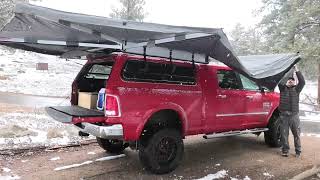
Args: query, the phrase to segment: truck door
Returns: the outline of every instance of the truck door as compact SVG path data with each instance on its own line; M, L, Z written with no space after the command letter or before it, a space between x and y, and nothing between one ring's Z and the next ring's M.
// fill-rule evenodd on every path
M243 117L243 127L248 129L257 127L261 124L264 124L266 117L267 119L268 112L264 110L263 105L263 101L265 94L266 93L262 93L258 85L257 84L246 77L242 75L240 75L241 83L242 83L243 91L245 95L245 101L243 102L243 106L245 106L245 113Z
M212 100L217 102L215 107L212 107L216 109L216 120L215 127L216 131L220 131L235 130L241 129L243 118L243 113L245 113L245 108L244 103L246 99L241 89L241 84L238 74L231 70L221 69L217 69L217 75L218 85L216 97Z

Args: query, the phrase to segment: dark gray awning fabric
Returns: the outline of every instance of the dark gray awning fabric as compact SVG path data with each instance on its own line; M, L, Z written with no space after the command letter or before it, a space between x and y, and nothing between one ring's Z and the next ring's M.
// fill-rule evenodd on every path
M297 54L271 54L269 55L259 55L243 56L239 56L239 59L243 66L247 69L250 74L251 79L259 79L258 83L269 88L273 88L275 83L276 84L285 76L287 72L289 72L294 65L301 60L300 56Z
M235 55L227 38L221 28L199 28L193 27L175 26L110 19L110 18L71 13L51 9L27 4L17 4L15 10L15 15L11 21L0 31L0 44L12 47L45 54L57 55L62 57L91 54L96 53L124 52L136 54L145 54L151 56L167 57L171 54L172 59L177 59L190 61L194 59L195 62L208 63L208 57L218 60L262 85L272 89L274 88L281 78L299 58L288 56L283 56L276 58L273 56L267 56L263 57L253 56L248 58L244 57L239 58Z

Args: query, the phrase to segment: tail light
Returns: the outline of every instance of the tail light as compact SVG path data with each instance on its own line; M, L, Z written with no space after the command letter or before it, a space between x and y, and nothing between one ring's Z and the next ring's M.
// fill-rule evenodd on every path
M105 100L105 116L114 117L119 117L121 116L120 105L118 97L113 95L107 94L106 93Z

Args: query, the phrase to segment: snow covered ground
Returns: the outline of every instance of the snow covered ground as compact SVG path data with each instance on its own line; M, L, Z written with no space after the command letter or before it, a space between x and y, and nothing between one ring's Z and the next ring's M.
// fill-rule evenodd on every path
M87 61L83 60L72 60L68 61L54 56L44 55L36 53L28 52L18 50L14 52L11 52L0 48L0 91L5 92L10 92L28 94L48 96L55 96L64 97L69 96L71 89L71 84L77 74L80 70L82 66L76 63L84 64ZM48 71L42 71L36 70L36 63L48 63L49 69Z
M201 178L195 180L208 180L223 179L240 180L251 180L251 178L247 176L243 177L245 178L233 177L229 177L228 172L227 170L221 170L213 174L209 174ZM268 173L263 173L264 176L269 178L273 176Z
M300 104L300 111L302 114L299 118L303 121L319 121L320 123L320 112L318 107L317 106L318 85L317 83L318 82L306 81L306 85L301 93L300 98L301 103Z
M0 149L12 149L25 147L36 146L46 146L65 145L78 142L82 140L82 138L78 136L78 130L72 125L68 125L60 123L52 119L42 112L16 112L10 113L2 112L0 115Z
M73 60L67 61L54 56L45 55L17 50L18 51L9 51L0 47L0 92L9 92L36 95L47 96L66 97L70 95L71 87L73 80L86 61L82 60ZM78 135L78 130L73 126L60 123L47 116L42 108L34 108L30 110L17 112L13 110L5 111L7 105L1 106L0 117L0 149L17 148L33 146L45 146L64 145L72 143L76 143L82 140ZM49 69L48 71L42 71L36 70L36 63L48 63Z
M315 104L317 100L318 92L318 83L315 81L306 81L306 84L302 92L301 93L300 97L301 101L305 102L306 103L311 103Z

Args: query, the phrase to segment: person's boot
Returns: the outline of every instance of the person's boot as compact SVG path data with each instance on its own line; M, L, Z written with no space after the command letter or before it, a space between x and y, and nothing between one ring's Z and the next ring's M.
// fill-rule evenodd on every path
M281 156L282 155L284 157L288 157L289 155L289 153L287 152L282 152Z
M301 157L301 153L299 152L297 152L295 156L296 158L300 158Z

